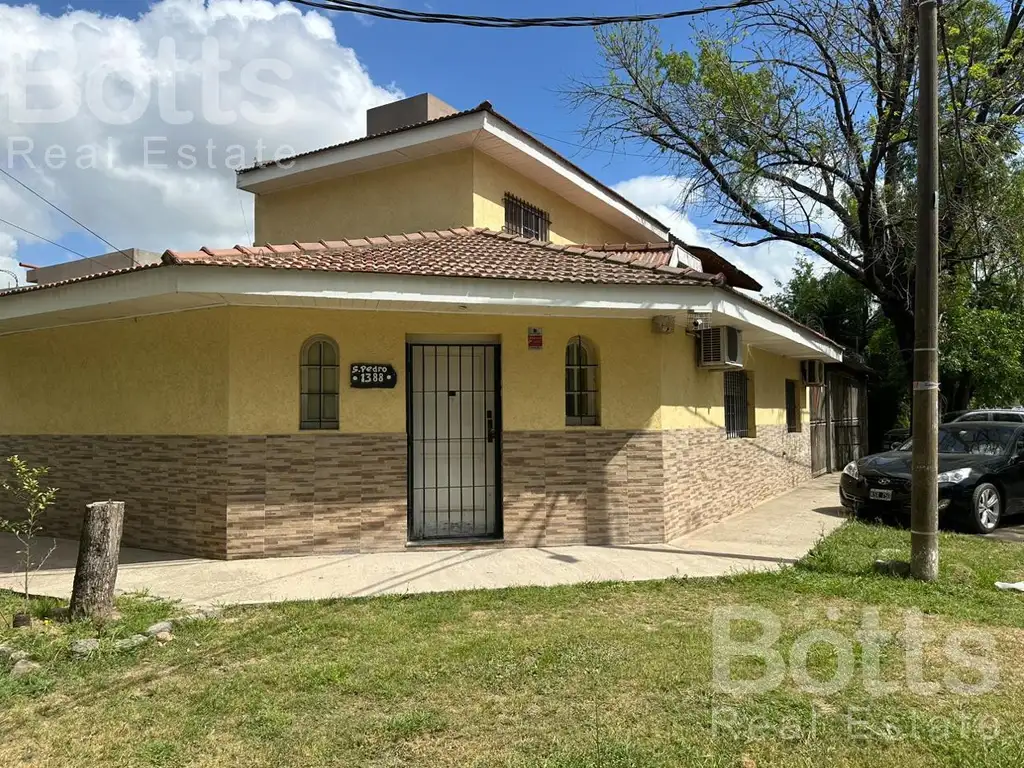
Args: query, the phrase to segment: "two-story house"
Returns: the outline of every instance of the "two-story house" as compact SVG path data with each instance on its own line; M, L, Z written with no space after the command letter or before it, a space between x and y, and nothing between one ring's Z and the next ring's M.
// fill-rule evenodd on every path
M805 386L820 379L822 363L842 358L836 344L750 297L759 284L713 251L673 241L667 227L484 104L461 113L425 94L367 112L367 137L240 172L237 186L255 195L256 245L165 254L153 263L46 281L0 294L0 452L51 466L51 481L61 489L50 528L74 536L85 503L112 497L126 500L125 544L219 558L395 549L441 542L496 546L663 542L791 488L810 475Z

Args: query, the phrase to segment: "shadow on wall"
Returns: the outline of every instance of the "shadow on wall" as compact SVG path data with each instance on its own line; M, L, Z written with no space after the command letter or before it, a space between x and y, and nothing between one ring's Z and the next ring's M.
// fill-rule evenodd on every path
M809 433L788 433L786 425L767 425L753 438L726 438L724 429L706 419L706 427L661 431L577 431L542 433L508 433L504 444L504 527L506 543L517 546L657 544L751 507L810 479Z
M513 546L550 546L584 544L637 543L656 543L664 540L664 460L662 434L656 431L598 430L507 432L503 444L503 502L505 542Z

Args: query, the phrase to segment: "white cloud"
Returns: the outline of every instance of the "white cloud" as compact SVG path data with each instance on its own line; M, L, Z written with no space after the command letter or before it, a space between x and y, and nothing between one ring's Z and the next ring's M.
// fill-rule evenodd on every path
M161 0L135 19L70 10L54 18L32 6L0 7L0 136L5 137L0 160L6 169L121 248L193 248L203 244L223 245L252 239L252 196L235 189L234 167L250 164L259 145L264 159L341 142L363 135L365 109L401 97L399 90L375 84L352 50L338 45L330 20L315 12L303 13L291 4L252 0ZM0 209L5 219L54 240L78 227L8 181L0 177ZM15 258L9 240L25 243L31 238L0 225L0 260ZM45 120L29 112L66 106L61 120ZM214 78L214 52L222 71Z
M670 176L640 176L615 184L614 189L670 227L672 234L687 243L711 248L758 280L764 287L763 294L768 295L777 291L776 280L785 282L791 277L797 256L819 261L817 257L804 249L784 242L767 243L750 248L741 248L724 243L713 228L700 227L684 211L686 202L694 202L688 186L688 180Z

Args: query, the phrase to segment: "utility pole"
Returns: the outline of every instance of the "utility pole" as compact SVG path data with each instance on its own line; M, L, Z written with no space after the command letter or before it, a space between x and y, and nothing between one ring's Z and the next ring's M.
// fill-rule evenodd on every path
M937 0L918 0L919 79L918 110L917 232L915 298L915 341L913 375L913 420L911 522L911 573L915 579L934 582L938 576L938 455L938 206L938 72L937 49Z

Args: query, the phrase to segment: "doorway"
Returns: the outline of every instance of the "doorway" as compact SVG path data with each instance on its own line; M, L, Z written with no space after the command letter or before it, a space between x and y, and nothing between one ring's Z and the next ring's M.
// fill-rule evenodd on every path
M409 463L408 536L410 541L502 538L501 499L501 445L500 348L499 344L409 343L406 349L408 459Z

